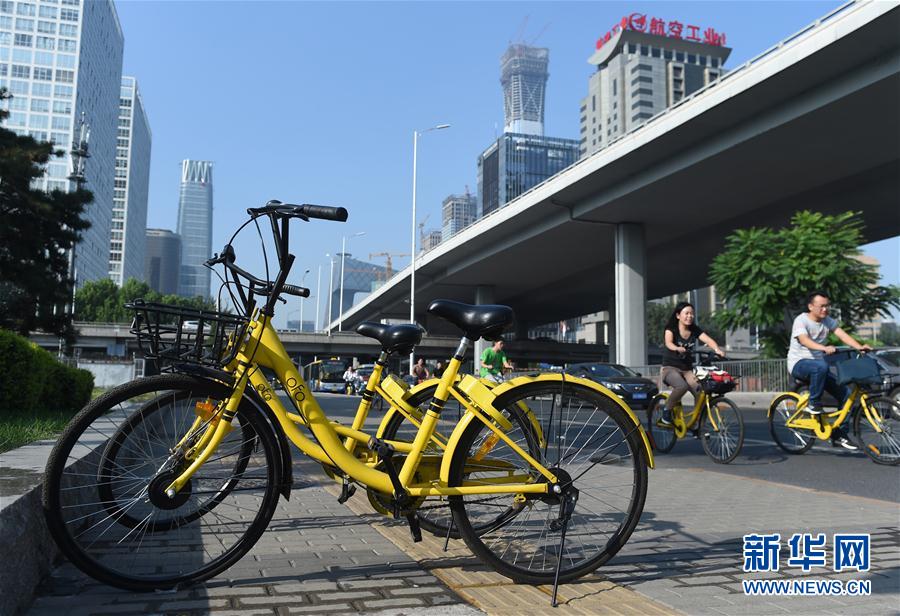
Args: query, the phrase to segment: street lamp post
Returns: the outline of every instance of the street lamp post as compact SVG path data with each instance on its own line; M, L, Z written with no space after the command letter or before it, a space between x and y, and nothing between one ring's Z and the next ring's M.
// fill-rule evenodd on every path
M329 257L330 263L329 291L327 305L327 310L325 318L325 322L327 325L327 332L330 337L331 333L330 320L332 311L333 291L334 259L333 255L326 253L325 257Z
M342 331L343 307L344 275L344 267L346 252L346 243L349 238L358 237L364 235L365 231L361 231L348 236L343 236L342 240L341 263L340 279L339 308L338 331Z
M303 323L304 303L305 298L301 296L300 303L300 324L299 331L302 332L304 331ZM301 287L304 285L305 277L310 273L310 269L306 269L301 279L300 285Z
M321 301L320 303L321 280L321 264L319 264L317 269L317 273L316 302L315 332L319 332Z
M414 130L413 167L412 204L411 247L411 266L410 281L411 285L410 296L410 322L415 324L415 272L416 250L416 206L417 186L416 182L417 178L417 143L419 135L435 130L439 130L449 128L450 124L439 124L423 131ZM413 374L414 360L414 352L411 352L409 358L409 366L410 374Z

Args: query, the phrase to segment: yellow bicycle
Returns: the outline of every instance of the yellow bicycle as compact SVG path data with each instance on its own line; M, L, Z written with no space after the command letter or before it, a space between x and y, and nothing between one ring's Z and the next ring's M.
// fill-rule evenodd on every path
M707 365L698 365L695 369L701 388L695 399L695 404L690 413L686 414L680 401L672 410L672 425L665 425L659 420L669 394L665 392L658 393L648 407L647 425L655 451L666 453L672 450L677 440L685 437L690 430L699 438L706 454L716 463L728 464L740 454L744 438L744 426L742 416L736 404L723 395L735 387L732 376L710 364L713 356L701 353Z
M808 391L787 392L776 397L767 409L770 432L776 444L787 453L795 455L803 454L811 448L817 439L827 441L841 424L852 415L852 431L861 448L875 463L887 465L900 465L900 405L890 398L879 393L872 395L864 389L866 384L854 382L848 397L842 406L834 411L813 415L807 411L809 396Z
M147 590L183 587L210 578L234 564L257 542L271 520L280 496L289 499L293 485L290 443L343 483L342 499L357 485L375 493L395 517L407 519L414 537L420 539L418 508L429 499L444 499L452 514L451 527L486 564L518 582L555 585L585 575L607 561L624 545L640 518L647 490L647 469L653 464L648 440L632 411L615 394L590 381L557 373L522 376L491 389L474 377L458 373L469 344L481 337L496 338L514 319L507 306L473 306L445 300L432 301L428 311L457 325L464 332L459 345L426 405L394 377L381 378L390 354L408 354L422 337L417 325L362 324L357 330L380 341L382 349L351 426L328 419L288 356L271 322L281 294L305 295L309 291L285 283L294 258L288 251L289 221L296 219L347 220L345 209L269 202L265 207L249 209L250 221L269 219L280 266L274 280L260 280L236 265L231 241L209 265L223 265L242 315L202 312L136 302L135 331L154 357L167 361L175 372L139 379L115 389L88 404L66 428L48 460L42 501L49 530L64 554L81 570L103 582L126 589ZM362 429L375 396L381 396L416 429L410 439L378 437ZM460 417L450 430L436 430L448 400L460 406ZM271 371L284 390L290 410L272 388L266 371Z

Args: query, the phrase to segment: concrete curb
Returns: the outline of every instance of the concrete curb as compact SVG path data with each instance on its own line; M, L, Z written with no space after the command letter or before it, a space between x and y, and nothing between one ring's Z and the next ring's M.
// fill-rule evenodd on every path
M0 455L0 513L0 610L0 614L15 614L30 605L36 588L44 577L51 571L59 553L45 523L41 502L43 470L55 441L49 440L37 442Z

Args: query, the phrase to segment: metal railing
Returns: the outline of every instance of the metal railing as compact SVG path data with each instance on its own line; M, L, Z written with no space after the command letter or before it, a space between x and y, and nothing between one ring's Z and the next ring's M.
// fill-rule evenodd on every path
M738 377L735 391L742 392L777 392L788 391L792 383L792 379L788 373L786 359L761 359L757 360L725 361L715 361L714 364L719 368L725 370L733 376ZM660 379L661 365L633 366L632 368L643 376L652 380L663 389Z

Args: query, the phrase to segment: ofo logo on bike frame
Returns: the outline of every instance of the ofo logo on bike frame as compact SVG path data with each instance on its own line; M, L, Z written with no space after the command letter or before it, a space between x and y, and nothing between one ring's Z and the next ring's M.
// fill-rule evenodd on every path
M828 568L830 559L831 570L837 573L849 571L866 572L870 571L870 534L834 534L829 551L825 534L794 533L787 542L788 554L786 567L799 568L804 572L809 572L816 568ZM851 580L847 581L815 579L777 580L742 580L745 595L784 595L788 596L845 595L867 596L871 594L871 580ZM768 534L751 534L743 536L743 572L776 572L780 570L782 544L780 533Z

